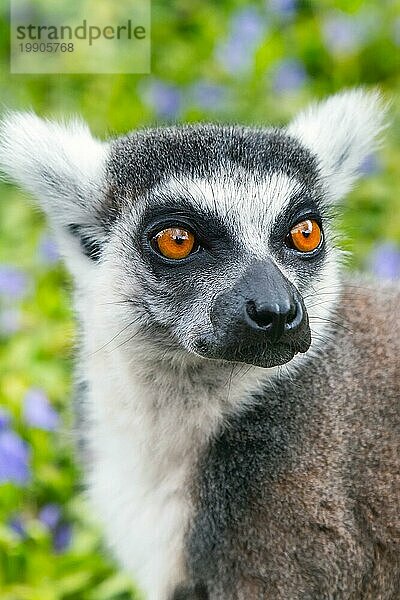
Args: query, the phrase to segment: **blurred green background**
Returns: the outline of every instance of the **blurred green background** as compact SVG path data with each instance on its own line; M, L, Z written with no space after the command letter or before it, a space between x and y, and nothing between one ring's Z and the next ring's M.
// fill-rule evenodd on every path
M371 154L363 165L363 179L344 204L339 226L344 234L344 247L353 251L348 268L370 271L377 277L400 279L400 3L388 0L344 0L340 1L270 0L260 2L183 0L153 2L152 33L152 75L124 75L10 75L8 62L9 24L5 8L0 8L1 103L10 108L31 108L43 115L81 114L99 137L146 125L180 121L214 120L258 124L282 124L309 101L353 85L379 86L392 105L385 145L378 154ZM0 185L0 599L5 600L121 600L139 598L124 575L119 573L107 553L83 499L81 477L72 451L70 394L74 329L70 299L70 281L58 259L57 249L41 215L32 208L31 201L9 184Z

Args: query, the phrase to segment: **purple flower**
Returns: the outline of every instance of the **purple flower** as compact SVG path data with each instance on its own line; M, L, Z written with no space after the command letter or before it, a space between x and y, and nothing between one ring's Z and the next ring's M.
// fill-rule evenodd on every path
M70 545L72 537L72 529L70 524L63 522L58 525L55 530L53 536L53 544L54 550L58 553L65 551Z
M326 45L332 54L350 53L357 49L361 40L361 31L357 20L353 17L344 13L337 13L327 18L323 24L323 35Z
M29 467L30 459L30 454L28 445L14 432L9 430L4 430L0 432L0 483L11 482L20 485L26 484L30 478L30 471Z
M49 431L55 430L59 422L59 417L57 413L50 403L47 397L43 391L39 389L32 389L27 392L24 401L24 419L30 426Z
M58 553L65 551L70 545L72 534L72 530L70 525L64 521L61 521L61 510L59 505L54 503L50 503L44 506L43 506L38 515L40 521L52 534L53 548Z
M26 536L26 532L24 524L21 518L17 517L14 517L9 520L8 524L10 528L17 536L21 538L25 538Z
M14 308L8 308L0 311L0 336L6 337L11 335L15 333L21 329L21 325L22 321L21 313L18 309Z
M233 38L244 43L253 42L255 39L258 43L262 39L264 31L264 27L261 20L261 16L256 7L249 6L234 13L231 22L231 34Z
M7 299L16 300L22 299L27 293L29 284L26 274L22 271L10 265L3 265L0 266L0 295Z
M56 243L53 238L46 233L44 233L39 242L38 248L38 252L41 259L45 263L50 265L54 264L58 262L60 258L58 247Z
M43 525L45 525L49 530L54 531L58 524L60 520L61 514L60 508L57 504L49 503L42 507L39 513L39 519Z
M212 111L218 111L226 105L228 98L228 90L223 86L205 82L198 82L193 85L189 91L189 94L194 104L205 110Z
M380 279L390 279L388 280L400 279L400 249L394 243L386 242L375 247L371 254L369 261L372 272Z
M269 9L278 16L284 19L290 18L294 16L296 12L297 6L297 0L267 0L266 4Z
M277 64L272 76L272 86L276 94L282 94L296 91L302 87L307 80L307 74L303 65L301 62L295 59L284 59Z
M254 49L251 45L242 47L241 45L237 44L231 40L228 40L217 48L216 54L218 60L227 72L234 74L237 73L243 73L250 70L253 61Z
M217 46L216 55L218 60L229 73L245 72L249 70L252 64L254 53L267 31L266 23L263 21L259 12L255 7L250 6L235 13L231 21L230 32L227 40Z
M151 107L158 117L166 119L172 119L177 118L181 110L182 99L180 90L177 86L155 79L151 79L147 81L146 87L142 88L142 96L146 104Z
M2 431L9 428L10 423L11 419L9 411L3 407L0 407L0 431Z

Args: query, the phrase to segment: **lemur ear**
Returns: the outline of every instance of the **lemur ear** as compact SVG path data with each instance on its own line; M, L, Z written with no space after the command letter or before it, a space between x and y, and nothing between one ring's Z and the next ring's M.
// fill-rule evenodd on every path
M86 124L76 120L66 124L41 119L31 113L7 113L0 122L0 169L6 177L15 182L38 198L39 203L47 214L51 223L55 229L58 243L72 271L77 274L99 257L101 245L106 237L105 221L102 214L102 188L104 181L103 167L107 153L107 145L93 138Z
M288 133L303 143L318 159L322 175L327 185L328 192L332 200L337 200L344 196L349 190L359 174L359 169L365 157L377 148L377 140L384 127L385 108L378 92L366 92L360 89L355 89L331 96L325 101L311 106L305 111L299 114L287 129Z

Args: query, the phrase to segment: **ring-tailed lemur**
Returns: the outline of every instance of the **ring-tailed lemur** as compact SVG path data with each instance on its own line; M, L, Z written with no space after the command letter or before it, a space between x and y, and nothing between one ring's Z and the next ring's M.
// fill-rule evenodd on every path
M87 390L79 425L85 439L88 489L109 541L121 563L139 583L150 600L190 599L229 600L394 599L400 597L400 517L399 406L400 358L399 289L356 282L340 284L341 253L335 246L336 228L331 208L347 193L383 124L379 96L357 90L338 94L304 112L283 130L205 124L140 130L106 143L96 141L83 123L56 124L29 114L6 114L1 125L0 162L3 172L41 200L76 283L75 303L82 330L79 371Z

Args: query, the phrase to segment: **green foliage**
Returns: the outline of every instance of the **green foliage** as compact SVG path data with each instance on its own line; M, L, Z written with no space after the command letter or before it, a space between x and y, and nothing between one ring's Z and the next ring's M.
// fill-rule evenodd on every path
M399 97L400 79L400 3L389 0L354 0L245 2L241 0L202 1L162 0L153 3L152 43L153 71L149 76L121 75L8 75L8 22L5 13L0 20L0 53L2 104L14 108L34 108L40 115L82 114L96 134L115 133L160 122L214 120L256 124L285 122L308 101L345 87L358 85L379 86L392 104L386 145L370 165L369 172L343 207L343 216L337 226L346 234L345 248L353 250L352 267L366 268L372 248L386 241L400 244L400 144ZM70 304L70 281L59 262L54 262L45 246L43 218L20 192L8 184L0 185L0 264L18 268L14 292L0 296L0 406L8 411L10 423L6 426L28 444L28 478L24 483L0 483L0 597L4 600L123 600L139 598L124 575L119 575L102 544L95 524L91 523L81 490L83 481L74 457L70 433L72 422L70 403L74 327ZM58 428L33 426L26 414L27 395L39 387L49 400L48 417L54 408L62 417ZM42 510L50 504L60 511L56 527L45 524ZM71 535L57 551L55 537L71 527ZM246 22L252 34L246 38L244 32Z

